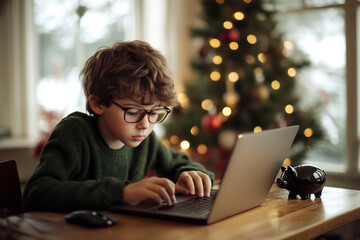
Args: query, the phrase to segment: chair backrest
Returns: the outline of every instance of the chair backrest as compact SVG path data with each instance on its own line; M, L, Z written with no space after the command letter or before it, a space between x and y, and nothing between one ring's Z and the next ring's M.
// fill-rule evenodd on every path
M10 214L16 214L24 212L21 189L17 167L15 160L6 161L0 162L0 210L7 209Z

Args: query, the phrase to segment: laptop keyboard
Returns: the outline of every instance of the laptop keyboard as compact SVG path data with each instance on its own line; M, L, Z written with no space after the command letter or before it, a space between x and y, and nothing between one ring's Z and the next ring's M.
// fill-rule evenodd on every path
M156 210L161 210L173 212L178 212L195 214L199 214L199 215L210 211L212 205L216 196L217 190L212 189L211 192L210 197L203 197L205 198L197 197L191 198L187 200L177 203L171 206L165 205L156 208Z

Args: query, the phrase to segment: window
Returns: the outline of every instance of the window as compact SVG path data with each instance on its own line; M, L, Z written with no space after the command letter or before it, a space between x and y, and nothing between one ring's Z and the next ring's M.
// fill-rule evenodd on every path
M179 67L177 62L185 56L181 47L173 47L184 42L179 40L179 29L186 29L182 24L182 17L187 15L182 2L169 2L165 0L154 0L150 2L145 0L109 0L89 1L55 0L45 1L3 0L1 4L2 12L0 16L0 28L3 34L0 35L0 81L0 148L17 147L32 147L39 138L39 118L52 117L52 112L59 112L59 117L75 110L85 111L84 100L79 75L80 70L87 58L91 55L101 46L110 45L116 40L129 40L138 39L146 41L159 50L165 55L173 72L174 79L178 79L183 72L184 66ZM47 124L41 124L40 127L43 131Z
M55 111L64 114L77 110L85 111L84 102L81 84L79 78L79 72L87 59L101 46L111 45L116 40L128 40L134 37L134 33L135 25L133 19L133 8L130 0L125 0L109 1L105 0L93 1L86 0L80 1L66 1L56 0L48 1L34 0L34 18L36 29L38 36L39 81L37 85L36 92L37 101L44 112L48 112Z
M314 147L308 156L308 160L331 171L352 173L357 171L358 161L358 115L357 84L359 77L356 72L356 63L359 58L359 49L356 57L356 49L360 48L356 45L357 29L359 29L359 16L356 22L356 7L360 9L359 1L346 0L297 0L293 1L279 0L269 0L264 2L267 9L278 11L277 18L277 29L284 34L284 38L293 42L298 49L306 54L311 63L309 67L301 71L298 77L300 93L304 95L303 107L306 107L307 103L313 103L317 101L323 102L323 110L318 115L325 132L325 138Z
M34 0L34 20L38 37L39 82L37 84L36 93L37 101L42 111L40 119L40 131L50 133L60 118L74 111L80 111L85 112L85 101L83 91L79 77L79 73L85 62L100 46L109 46L116 40L124 40L143 39L147 41L155 48L159 50L168 58L169 53L167 48L166 33L167 21L165 20L167 8L166 0L154 0L150 3L146 1L116 0L104 0L94 1L90 0L76 1L70 1L54 0L50 1Z

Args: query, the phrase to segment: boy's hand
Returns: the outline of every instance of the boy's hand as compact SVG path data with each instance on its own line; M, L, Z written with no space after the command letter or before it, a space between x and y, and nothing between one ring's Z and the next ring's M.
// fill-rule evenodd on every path
M176 184L175 186L176 192L181 194L188 195L193 195L197 194L200 197L205 197L203 196L209 197L212 184L210 177L206 174L200 171L185 171L180 174Z
M152 199L162 206L164 200L169 206L170 206L176 203L175 192L175 184L170 180L165 178L152 177L146 178L138 182L133 183L128 185L124 188L123 199L124 202L130 205L136 205L141 202L147 199Z

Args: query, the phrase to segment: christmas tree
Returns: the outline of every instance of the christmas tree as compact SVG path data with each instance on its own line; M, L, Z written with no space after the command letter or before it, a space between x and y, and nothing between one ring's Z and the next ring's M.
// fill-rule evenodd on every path
M185 84L185 91L179 94L179 100L181 107L174 109L172 116L165 124L166 132L165 142L174 148L185 149L196 159L202 162L209 168L220 175L236 138L239 133L252 131L257 132L268 129L300 124L300 128L286 164L298 164L304 159L307 149L323 135L319 124L315 116L318 106L305 110L301 108L301 98L306 97L297 91L296 84L297 71L309 64L304 55L298 51L292 42L284 40L281 33L276 31L275 26L274 13L266 10L260 0L202 0L204 27L192 29L193 42L199 45L196 55L192 60L192 66L196 73L193 80Z

